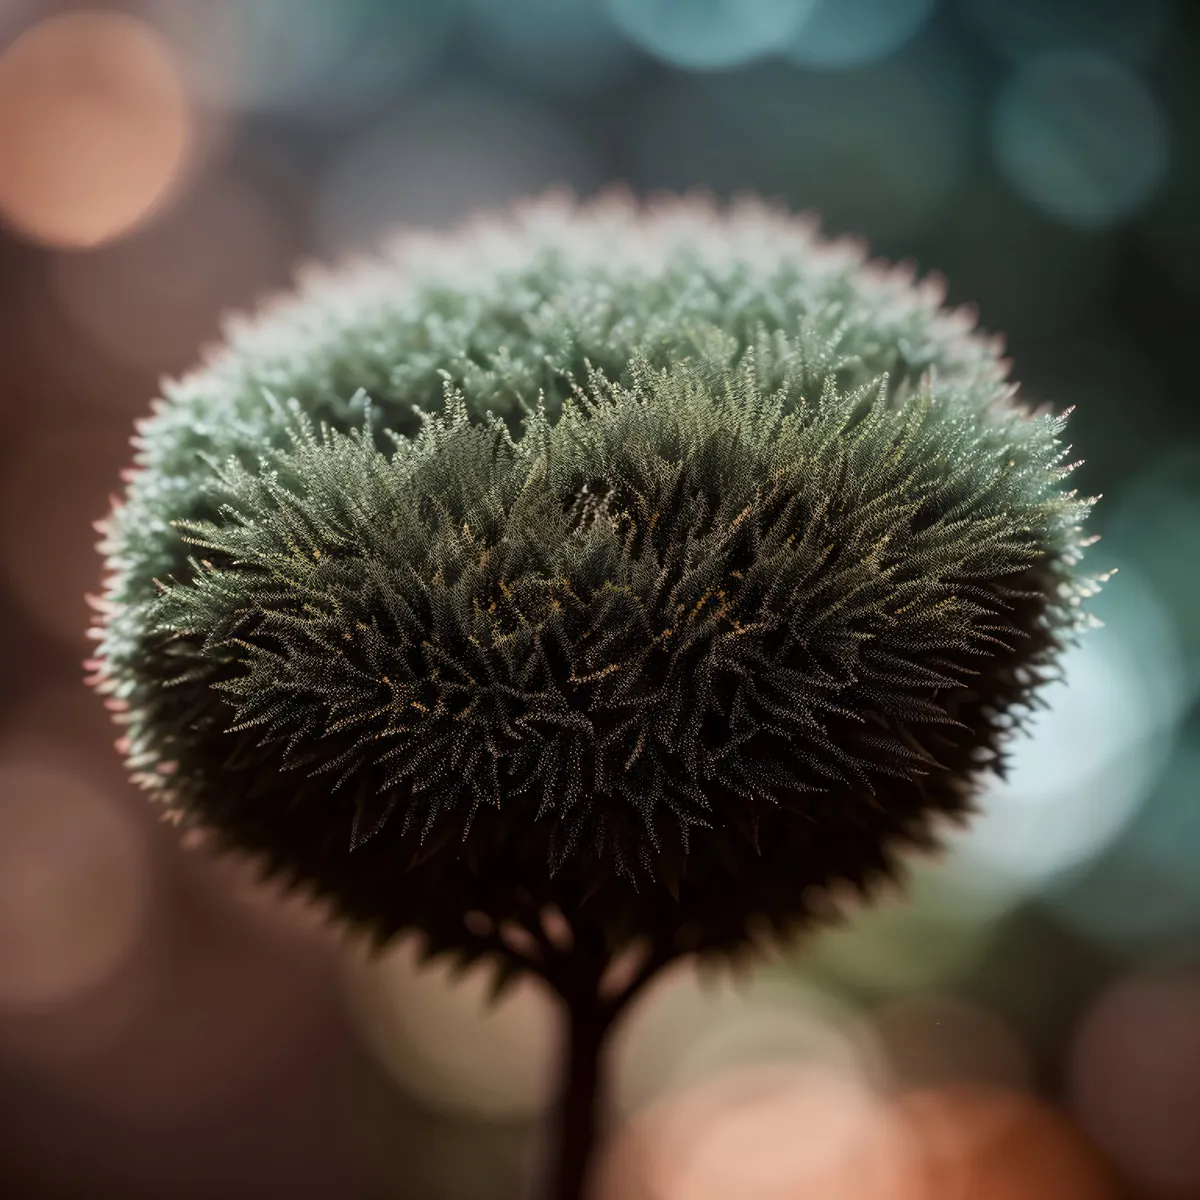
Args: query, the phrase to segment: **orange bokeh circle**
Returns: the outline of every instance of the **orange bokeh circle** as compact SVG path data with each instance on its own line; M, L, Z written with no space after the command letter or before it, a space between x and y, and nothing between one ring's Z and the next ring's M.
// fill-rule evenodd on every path
M180 66L167 43L144 22L117 12L79 11L48 18L28 29L0 54L0 215L27 238L57 247L79 248L98 245L132 229L164 199L183 171L192 141L192 117Z

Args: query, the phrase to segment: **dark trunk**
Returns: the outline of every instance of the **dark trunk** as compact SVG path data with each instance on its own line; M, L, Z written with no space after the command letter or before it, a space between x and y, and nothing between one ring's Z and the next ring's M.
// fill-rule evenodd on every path
M602 1051L611 1020L611 1010L592 993L582 992L564 1000L567 1023L567 1033L554 1113L551 1172L545 1200L580 1200L585 1194L587 1175L600 1129L603 1082Z
M649 947L640 968L622 990L614 994L602 992L602 980L614 961L601 940L586 946L576 931L574 947L558 964L559 969L542 975L562 1002L566 1028L547 1151L548 1170L540 1200L584 1200L588 1196L589 1174L603 1126L606 1095L605 1049L610 1029L637 996L664 966L679 956L674 950Z

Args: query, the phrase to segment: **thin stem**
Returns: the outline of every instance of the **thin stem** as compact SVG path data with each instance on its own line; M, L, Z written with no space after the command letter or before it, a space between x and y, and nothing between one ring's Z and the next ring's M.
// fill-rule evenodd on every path
M603 1049L614 1013L613 1005L603 1002L595 995L580 991L564 998L567 1022L567 1034L556 1101L552 1172L545 1200L581 1200L600 1127L602 1098L604 1094Z
M603 1107L606 1096L605 1048L611 1027L637 995L676 954L659 950L650 954L633 980L616 996L601 996L599 986L610 960L603 954L591 954L579 946L558 963L570 962L570 976L544 976L558 992L563 1004L567 1027L556 1096L552 1131L550 1174L543 1200L584 1200L588 1174L603 1122Z

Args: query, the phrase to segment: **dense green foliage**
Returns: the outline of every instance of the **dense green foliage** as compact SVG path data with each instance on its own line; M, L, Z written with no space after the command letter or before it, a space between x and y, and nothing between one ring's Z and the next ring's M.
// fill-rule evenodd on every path
M693 203L642 214L613 201L581 212L554 202L450 238L403 242L387 260L348 275L312 278L299 297L230 330L227 345L198 373L172 385L140 433L137 471L105 534L111 575L96 679L123 703L131 769L173 808L333 899L343 913L384 937L406 927L465 955L502 948L496 929L556 904L580 935L618 945L643 935L677 948L735 948L756 923L783 933L805 922L831 884L867 885L892 871L896 852L935 841L937 818L962 814L1076 622L1082 585L1073 579L1087 505L1065 490L1061 420L1016 407L995 348L906 275L864 268L852 248L821 245L804 226L751 205L724 215Z

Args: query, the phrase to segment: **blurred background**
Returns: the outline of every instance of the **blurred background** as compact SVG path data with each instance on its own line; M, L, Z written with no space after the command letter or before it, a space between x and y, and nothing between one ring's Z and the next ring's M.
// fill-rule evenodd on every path
M375 962L324 929L319 916L256 885L252 868L184 847L124 781L106 712L81 684L87 594L100 581L93 530L130 459L129 436L164 376L185 370L220 332L222 314L286 285L298 259L361 253L397 224L441 226L549 185L762 192L869 241L872 252L946 273L953 301L978 303L985 327L1005 333L1026 396L1078 409L1072 423L1084 492L1102 492L1091 567L1120 570L1094 605L1104 624L1072 652L1005 784L989 790L982 819L885 903L740 981L674 970L622 1027L613 1063L617 1119L601 1193L622 1200L1072 1200L1200 1197L1200 567L1200 413L1195 384L1200 278L1200 9L1166 0L153 0L85 8L46 0L0 0L0 1050L0 1196L27 1198L503 1198L524 1196L557 1030L555 1012L532 984L485 1013L483 980L417 972L408 945Z

